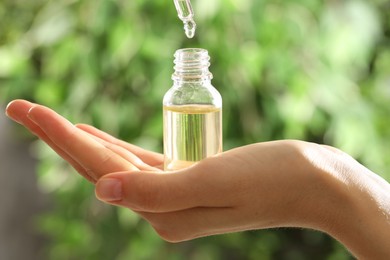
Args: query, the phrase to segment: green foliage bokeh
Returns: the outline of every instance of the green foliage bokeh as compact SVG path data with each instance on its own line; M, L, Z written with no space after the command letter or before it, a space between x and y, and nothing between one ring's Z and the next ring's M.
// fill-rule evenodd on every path
M49 106L72 121L89 123L122 139L155 151L162 151L162 97L172 84L173 52L182 47L198 47L207 49L211 57L211 70L214 75L213 85L221 92L224 102L224 144L226 149L254 142L290 138L329 144L342 149L385 178L390 179L390 105L390 7L386 0L311 1L307 0L282 1L276 0L193 0L197 30L195 39L186 39L172 1L110 0L60 0L52 1L5 0L0 3L0 103L5 103L15 98L23 98ZM269 230L216 236L178 244L170 244L161 240L148 225L128 210L106 206L94 199L92 186L76 174L44 145L38 143L33 148L40 160L38 171L40 188L51 194L54 201L52 211L39 218L38 229L49 236L50 241L44 254L47 259L290 259L350 259L345 249L326 235L309 230Z

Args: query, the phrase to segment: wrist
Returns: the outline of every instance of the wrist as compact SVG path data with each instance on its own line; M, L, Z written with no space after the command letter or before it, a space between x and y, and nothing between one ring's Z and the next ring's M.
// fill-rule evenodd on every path
M361 184L371 186L369 178L363 178L365 183L343 183L344 189L346 191L343 195L343 203L336 205L336 215L331 217L331 223L328 227L328 233L332 236L339 240L359 259L388 259L390 252L389 246L383 247L383 241L389 241L390 237L390 227L389 212L386 211L382 201L383 196L377 193L375 188L371 189L362 188ZM390 198L387 198L388 202Z
M390 237L390 223L389 216L390 200L389 195L387 195L390 185L384 181L378 184L378 176L369 171L346 154L339 152L333 153L327 149L321 148L319 156L311 161L314 169L312 173L317 177L318 185L316 197L316 202L312 201L311 208L311 221L307 222L312 225L311 228L317 229L325 232L337 239L349 249L354 255L360 259L386 259L390 254L390 250L383 246L383 241L389 241Z

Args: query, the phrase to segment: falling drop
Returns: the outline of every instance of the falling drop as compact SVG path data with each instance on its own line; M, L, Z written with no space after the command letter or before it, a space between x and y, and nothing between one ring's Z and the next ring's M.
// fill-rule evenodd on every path
M192 20L187 20L189 21L184 22L184 27L185 33L188 38L193 38L195 34L196 27L196 23Z

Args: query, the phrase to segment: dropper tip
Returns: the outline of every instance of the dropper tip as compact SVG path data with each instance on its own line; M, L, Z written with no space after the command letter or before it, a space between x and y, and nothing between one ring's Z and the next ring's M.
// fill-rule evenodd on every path
M184 28L186 36L191 39L192 38L195 36L196 24L193 20L191 20L184 23Z
M195 33L194 32L186 31L185 32L185 33L187 37L188 38L192 39L194 37Z

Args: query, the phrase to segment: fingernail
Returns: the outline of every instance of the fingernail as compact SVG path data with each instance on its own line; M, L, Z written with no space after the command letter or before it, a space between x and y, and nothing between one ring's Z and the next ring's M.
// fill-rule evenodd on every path
M10 113L9 108L14 101L11 101L6 107L5 111L5 115L9 118L13 120L18 123L21 123L21 121L19 117L17 115L13 114Z
M27 117L31 120L35 122L35 118L33 113L31 113L35 107L36 106L34 106L30 108L27 114Z
M8 115L8 110L10 106L12 103L13 102L9 102L6 107L5 112L5 113L7 117L10 117L9 113Z
M112 178L105 178L107 179L102 179L97 182L96 187L96 195L98 199L103 201L110 202L118 201L122 199L122 183L120 180Z

